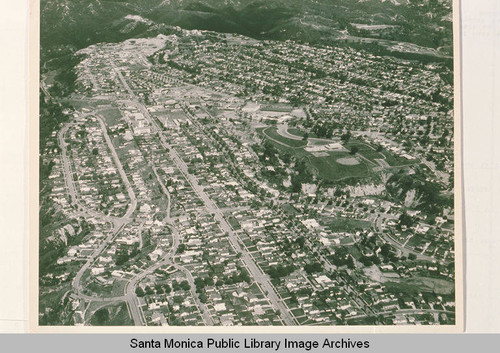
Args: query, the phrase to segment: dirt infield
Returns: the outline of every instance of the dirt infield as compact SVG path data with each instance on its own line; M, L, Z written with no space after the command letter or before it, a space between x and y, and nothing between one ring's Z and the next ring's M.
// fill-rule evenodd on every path
M343 157L345 158L340 158L335 161L338 163L344 165L357 165L361 163L356 158L352 157Z

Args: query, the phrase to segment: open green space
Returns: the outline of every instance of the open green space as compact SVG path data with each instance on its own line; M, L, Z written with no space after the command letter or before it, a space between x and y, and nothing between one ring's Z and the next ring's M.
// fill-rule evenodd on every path
M295 128L291 127L287 127L287 132L291 134L299 137L304 137L307 133L309 137L317 138L317 136L313 133L309 133L305 131Z
M287 132L293 135L300 137L304 137L306 134L306 132L298 129L296 128L290 128L290 126L287 130Z
M376 163L375 159L384 159L384 155L381 153L376 151L376 147L369 145L369 144L362 141L351 138L347 144L346 147L347 149L352 150L353 146L357 148L357 153L361 155L371 161L375 163Z
M327 224L330 229L335 232L341 232L339 231L348 232L353 232L357 230L363 229L367 229L371 226L371 222L363 220L356 219L350 218L338 218L334 219L328 220Z
M317 157L303 148L297 145L298 143L305 144L305 141L288 139L278 134L276 128L268 128L266 129L257 129L258 132L276 147L279 152L286 153L294 156L298 159L304 159L310 168L315 171L319 178L330 181L338 181L352 178L354 179L368 177L370 173L365 161L361 160L359 164L355 165L347 165L336 162L339 158L353 157L349 152L341 151L328 151L326 156L321 156ZM296 144L295 146L291 146L292 142ZM280 140L274 136L279 136Z
M285 203L281 205L281 207L286 214L290 216L296 216L301 213L294 207L291 204Z
M307 141L303 140L298 140L290 139L279 134L276 127L271 127L264 130L263 129L263 133L269 138L278 141L287 145L292 148L303 147L307 145Z
M415 161L409 160L383 148L377 153L377 146L361 140L357 138L351 138L345 147L350 150L356 147L358 154L372 162L377 164L376 160L379 159L385 160L385 161L389 166L394 167L411 165L415 163Z
M330 140L324 139L320 139L310 138L308 141L308 143L311 147L311 145L316 146L327 145L333 142Z
M232 228L236 230L241 229L240 223L237 220L237 219L232 216L230 216L229 218L228 216L228 221L230 224Z
M92 317L90 321L91 325L96 326L127 326L134 325L129 315L126 303L123 302L116 305L110 305L96 310Z
M443 279L427 277L416 277L412 278L398 281L399 282L386 282L385 284L388 291L392 293L402 293L405 295L416 295L420 293L432 293L436 295L451 295L454 291L454 282Z
M440 278L424 277L416 277L409 280L409 284L417 286L428 289L433 292L438 294L451 295L454 291L454 282Z
M416 161L414 160L410 160L403 157L401 157L389 151L384 150L381 152L385 157L385 161L392 167L403 166L412 165L416 163Z
M100 109L99 114L104 117L108 126L111 126L119 124L121 119L122 115L119 109L114 107L112 108L101 110Z
M292 314L296 317L300 317L306 314L304 312L301 308L297 308L297 309L292 310Z
M361 178L369 176L369 170L364 161L357 165L345 165L337 162L338 159L348 157L353 157L347 152L328 152L329 156L320 157L316 157L310 154L307 158L312 167L318 172L319 177L327 180L334 181L350 178Z
M425 244L425 236L421 234L414 234L407 243L406 246L410 248L416 247L416 246L420 245Z
M179 110L175 110L171 111L168 111L168 114L167 114L170 119L177 119L183 121L187 119L187 117L185 113L183 111Z
M108 105L112 103L110 100L104 99L79 99L78 97L74 96L71 98L66 99L63 101L75 109L88 108L86 109L96 108L99 106L104 105Z
M264 105L261 107L261 111L266 111L283 112L287 112L287 113L291 112L293 108L291 105L284 103L271 103Z

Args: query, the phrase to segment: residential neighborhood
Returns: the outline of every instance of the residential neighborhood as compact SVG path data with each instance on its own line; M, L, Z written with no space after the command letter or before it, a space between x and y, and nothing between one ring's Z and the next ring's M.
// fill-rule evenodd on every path
M179 326L410 325L453 325L455 321L455 263L453 71L442 63L428 63L375 54L345 46L299 44L293 41L258 40L238 34L179 29L177 34L94 44L75 53L78 60L74 93L66 97L59 130L52 133L41 146L40 161L48 169L41 183L43 206L40 222L49 235L41 239L40 262L40 325Z

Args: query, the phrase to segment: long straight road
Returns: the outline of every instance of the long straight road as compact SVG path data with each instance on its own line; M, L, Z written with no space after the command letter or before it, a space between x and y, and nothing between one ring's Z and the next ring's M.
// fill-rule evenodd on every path
M284 323L290 326L298 324L290 313L288 308L278 296L267 275L266 276L255 263L249 253L239 245L237 236L232 229L217 206L209 197L198 183L196 177L189 172L186 164L180 157L177 152L166 140L161 129L150 115L148 111L141 103L126 81L121 72L112 61L111 65L117 74L124 87L127 91L133 101L147 120L158 134L161 144L168 152L171 158L203 203L208 210L214 213L214 218L219 222L221 230L228 234L228 239L230 243L236 251L242 254L241 258L243 262L256 282L264 292L274 308L278 310L281 318Z
M100 124L105 140L112 155L116 166L119 172L121 178L126 188L130 201L126 212L122 219L128 219L132 215L135 210L137 206L137 200L133 189L124 170L115 148L107 132L107 129L103 120L100 116L97 115L95 116Z

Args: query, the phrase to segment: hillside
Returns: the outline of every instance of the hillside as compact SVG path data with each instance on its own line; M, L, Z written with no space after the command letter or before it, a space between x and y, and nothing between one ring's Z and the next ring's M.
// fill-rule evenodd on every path
M41 0L41 48L57 45L70 45L80 48L97 42L110 41L120 41L128 38L154 35L171 31L172 25L187 29L197 29L236 33L260 39L291 40L302 42L366 47L382 54L409 54L440 59L452 57L451 0L280 0L263 1L259 0L207 0L201 1L183 0Z

